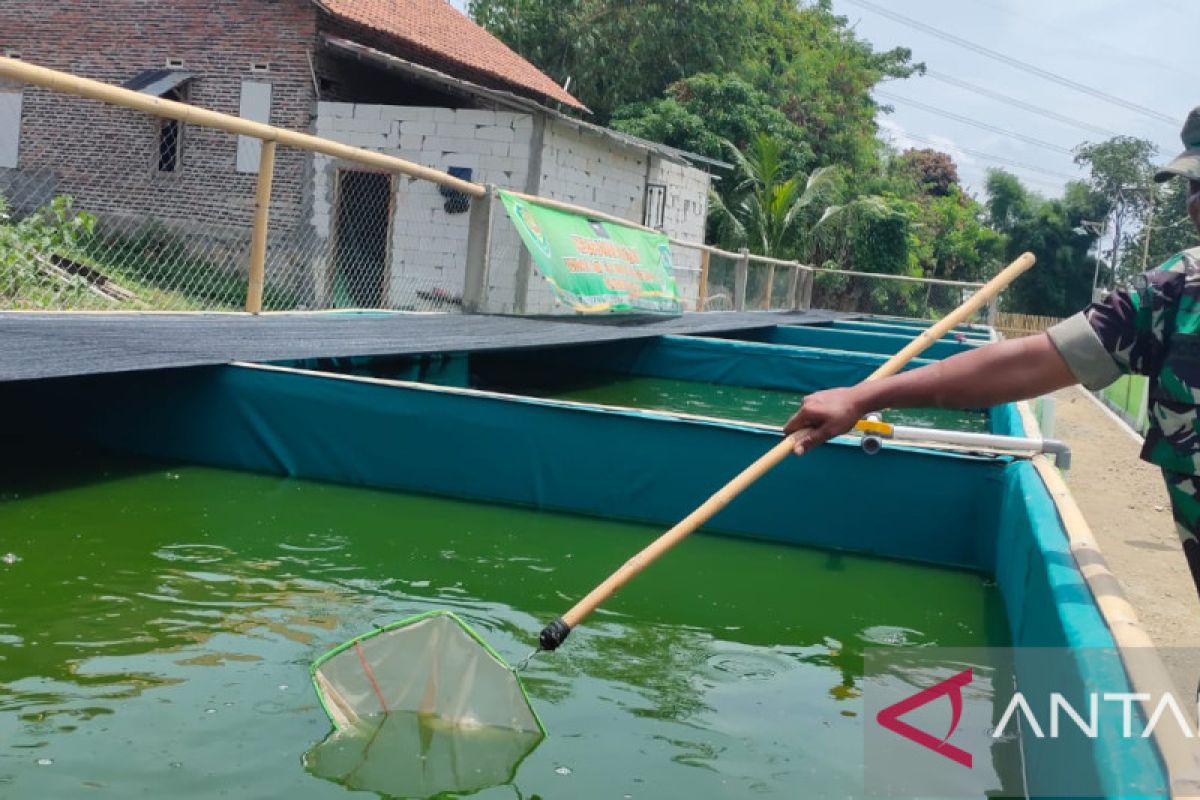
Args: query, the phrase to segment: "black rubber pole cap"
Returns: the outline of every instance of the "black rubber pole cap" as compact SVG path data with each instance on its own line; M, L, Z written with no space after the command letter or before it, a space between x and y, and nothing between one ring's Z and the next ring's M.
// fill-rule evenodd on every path
M546 651L553 651L564 641L571 632L571 628L560 618L558 618L544 628L541 632L539 638L539 648Z

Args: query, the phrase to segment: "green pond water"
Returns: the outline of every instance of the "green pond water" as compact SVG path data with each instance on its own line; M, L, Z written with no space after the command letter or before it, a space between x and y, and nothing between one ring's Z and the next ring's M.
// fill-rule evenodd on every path
M796 411L804 395L785 391L651 377L609 377L578 388L555 392L550 395L558 399L667 411L681 412L741 421L782 426ZM905 409L885 411L884 420L899 425L987 433L987 417L984 413L936 409Z
M63 450L36 457L10 449L0 476L0 797L337 798L348 789L313 772L347 754L313 749L331 730L307 678L310 663L326 650L376 625L435 608L456 611L511 663L529 654L536 632L660 531L637 525L187 466L151 464ZM919 644L970 646L1006 643L999 595L979 575L712 536L695 536L652 567L577 630L560 651L535 658L524 674L532 700L550 733L507 775L485 780L479 798L649 798L842 797L862 794L863 701L859 695L864 648ZM382 747L374 765L392 784L360 787L393 791L418 757ZM509 757L498 745L489 758Z

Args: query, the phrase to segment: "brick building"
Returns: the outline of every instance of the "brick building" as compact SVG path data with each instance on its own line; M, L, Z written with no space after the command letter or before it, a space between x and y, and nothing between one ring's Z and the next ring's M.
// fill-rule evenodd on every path
M708 177L692 156L590 125L562 112L587 113L579 101L443 0L103 0L46 0L33 13L25 0L0 0L0 54L290 129L306 131L458 172L470 179L574 201L697 240L702 237ZM20 213L64 192L109 225L161 224L178 235L228 243L228 261L240 265L252 219L259 147L256 140L161 120L44 90L0 84L0 190ZM292 282L302 304L414 307L417 291L452 297L460 292L465 264L466 206L427 183L398 179L288 148L279 148L274 175L268 280ZM512 263L494 265L494 311L548 310L549 294L524 290L530 271L511 230L497 228L497 252Z

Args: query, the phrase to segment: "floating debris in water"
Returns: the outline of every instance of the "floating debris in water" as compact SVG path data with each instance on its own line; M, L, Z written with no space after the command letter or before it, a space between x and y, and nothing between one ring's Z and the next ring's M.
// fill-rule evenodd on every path
M9 552L0 557L0 561L6 564L15 564L22 559L14 553Z
M557 768L556 767L555 772L560 775L567 775L572 774L572 769L565 766L561 766Z
M36 764L39 766L49 766L53 764L53 759L44 757L37 759Z

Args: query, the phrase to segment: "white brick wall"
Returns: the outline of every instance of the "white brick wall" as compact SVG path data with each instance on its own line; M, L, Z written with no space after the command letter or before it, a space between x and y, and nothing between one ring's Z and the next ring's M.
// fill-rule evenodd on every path
M527 178L532 120L528 115L491 111L319 102L316 133L327 138L381 152L435 168L471 167L473 181L509 188L523 188ZM453 295L461 295L465 273L468 213L450 214L444 210L445 199L436 185L423 181L397 177L391 235L391 274L389 302L397 308L416 305L416 291L439 289ZM319 236L330 237L332 223L336 168L354 167L319 155L315 163L313 222ZM519 243L515 231L507 224L495 227L495 250L516 253ZM511 279L506 296L512 297Z
M650 182L667 185L662 229L670 236L689 241L702 242L705 228L709 177L704 171L654 157L651 165ZM700 251L688 248L672 247L672 254L676 269L677 288L686 308L694 309L699 286Z
M381 152L436 168L471 167L473 180L522 191L527 185L533 120L530 115L491 111L319 102L315 133L319 136ZM543 141L539 195L587 206L641 224L648 167L651 181L668 185L665 230L672 235L696 241L703 240L707 177L701 170L654 158L645 152L590 133L581 132L568 123L547 119ZM397 177L391 236L391 305L402 307L414 305L416 290L440 289L453 295L461 295L465 271L468 214L447 214L437 186L427 182ZM494 228L488 310L511 313L521 243L499 205ZM354 166L316 155L314 164L313 223L319 237L329 239L333 225L336 169ZM551 290L535 269L530 281L527 313L557 312ZM696 272L680 272L676 276L684 298L695 298ZM676 262L681 266L698 267L698 252L675 248Z
M642 220L648 153L578 129L563 121L547 120L544 137L539 195L582 205L641 224ZM555 306L552 289L535 271L530 281L526 309L530 313L551 313L565 310Z

